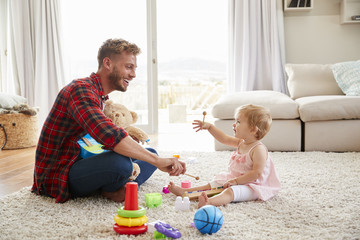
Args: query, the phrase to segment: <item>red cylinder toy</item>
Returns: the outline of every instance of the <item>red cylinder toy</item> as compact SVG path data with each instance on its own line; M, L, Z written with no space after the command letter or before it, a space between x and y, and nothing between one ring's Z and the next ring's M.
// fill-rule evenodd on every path
M138 183L134 182L128 182L126 185L126 191L124 209L127 210L138 210Z

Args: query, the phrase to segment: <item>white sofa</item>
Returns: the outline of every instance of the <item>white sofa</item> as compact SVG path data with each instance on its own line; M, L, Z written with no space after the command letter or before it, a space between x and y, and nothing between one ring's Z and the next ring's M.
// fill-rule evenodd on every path
M270 109L273 120L272 128L263 140L270 151L332 151L336 152L351 151L360 151L360 93L354 93L345 88L346 92L352 93L346 96L339 86L343 87L338 80L339 74L346 77L345 81L349 80L349 68L355 65L359 67L355 72L351 69L350 76L355 84L350 88L360 90L360 61L348 62L331 65L313 64L286 64L285 69L288 76L287 84L290 96L274 91L250 91L233 93L222 97L213 107L212 114L215 119L214 125L229 134L233 134L232 125L236 108L244 104L255 104L262 105ZM233 148L224 145L215 140L215 150L232 150ZM346 64L344 69L341 64ZM334 73L338 74L334 78Z

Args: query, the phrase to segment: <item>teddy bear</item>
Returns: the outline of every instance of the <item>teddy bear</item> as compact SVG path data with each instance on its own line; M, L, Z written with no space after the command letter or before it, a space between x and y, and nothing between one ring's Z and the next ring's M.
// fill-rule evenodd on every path
M129 181L131 181L135 180L140 173L140 168L138 164L137 163L133 163L133 171L131 176L129 177Z
M122 104L115 103L111 100L107 100L105 103L104 113L107 117L111 119L114 124L120 127L124 128L131 137L138 142L144 143L149 141L148 135L142 130L138 128L130 125L137 121L138 117L137 113L129 110ZM140 169L137 163L133 163L133 171L132 176L130 176L129 180L135 180L140 173Z
M148 136L144 131L139 128L130 125L137 122L138 116L136 112L128 110L125 106L121 104L115 103L111 100L107 100L105 103L104 113L107 117L111 119L114 124L125 129L125 130L135 141L140 142L143 144L149 141L149 137Z

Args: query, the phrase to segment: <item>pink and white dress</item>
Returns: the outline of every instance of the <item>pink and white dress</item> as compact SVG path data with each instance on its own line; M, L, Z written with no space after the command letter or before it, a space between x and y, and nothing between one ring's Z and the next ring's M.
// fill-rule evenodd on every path
M279 191L281 187L279 179L274 167L273 161L271 159L268 152L265 168L260 178L253 182L246 184L245 185L250 187L257 195L259 199L265 201L275 196ZM217 184L222 185L229 180L240 176L253 169L253 162L249 154L252 150L254 148L260 144L264 145L260 141L258 145L253 146L246 154L240 154L237 150L233 152L230 160L228 166L228 172L224 172L217 175L213 179Z

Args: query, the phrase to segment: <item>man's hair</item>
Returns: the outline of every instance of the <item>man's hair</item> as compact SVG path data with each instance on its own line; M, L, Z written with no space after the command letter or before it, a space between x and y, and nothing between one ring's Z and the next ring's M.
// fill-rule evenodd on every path
M131 53L135 55L136 56L141 53L141 51L139 47L135 44L122 39L107 39L99 49L98 54L98 68L100 69L103 63L103 59L106 57L112 59L112 56L116 54L120 54L123 52Z
M235 118L240 114L242 114L247 120L250 127L253 128L257 127L258 131L257 129L256 137L258 140L262 139L268 132L270 129L272 121L271 115L269 110L266 108L262 106L249 104L250 105L244 105L240 107L236 110Z

